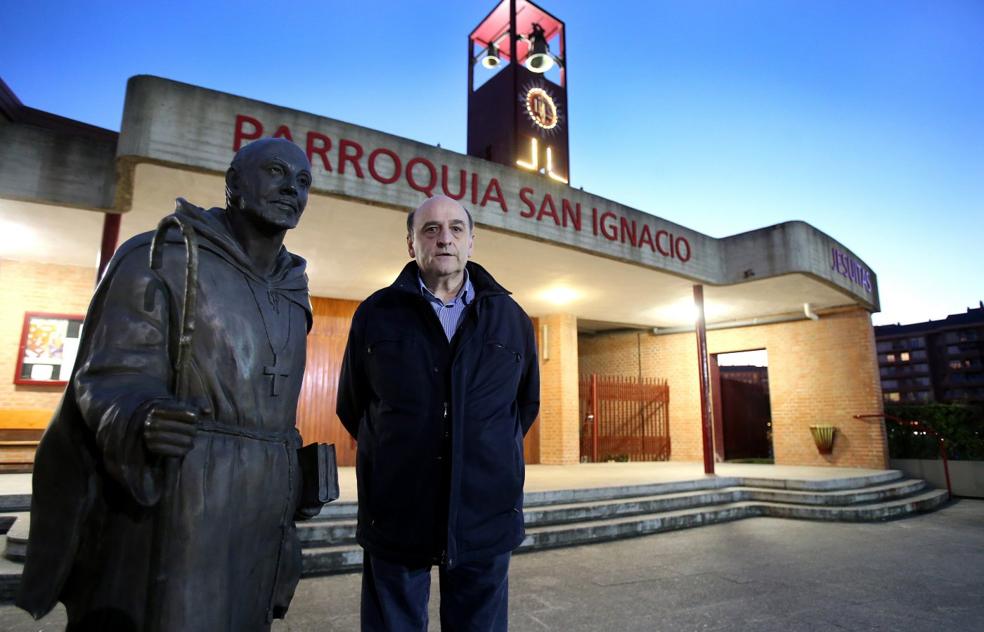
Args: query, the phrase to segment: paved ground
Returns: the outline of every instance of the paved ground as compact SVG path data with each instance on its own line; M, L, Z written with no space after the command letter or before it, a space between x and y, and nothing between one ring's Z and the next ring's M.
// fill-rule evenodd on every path
M566 632L625 631L811 631L815 630L984 631L984 500L961 500L931 514L885 523L821 523L760 518L627 540L515 556L511 573L510 629L514 632L557 630ZM358 630L359 574L302 580L287 620L274 625L275 632ZM39 623L11 606L0 608L0 629L15 632L62 630L65 612L60 608ZM432 629L436 630L436 604L432 603Z

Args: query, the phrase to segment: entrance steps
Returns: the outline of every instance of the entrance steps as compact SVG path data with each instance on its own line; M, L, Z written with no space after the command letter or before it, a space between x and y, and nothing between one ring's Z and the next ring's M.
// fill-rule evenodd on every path
M900 471L885 471L865 476L811 480L739 477L720 477L642 485L527 492L524 499L527 535L518 552L593 543L731 521L751 517L770 517L815 520L864 522L888 520L934 510L947 502L947 491L929 488L924 481L904 478ZM357 503L347 502L329 504L317 518L297 524L303 551L303 574L311 576L361 570L362 550L355 541ZM0 602L10 602L19 577L26 548L29 515L21 512L0 515L0 531L8 525L4 558L0 563Z

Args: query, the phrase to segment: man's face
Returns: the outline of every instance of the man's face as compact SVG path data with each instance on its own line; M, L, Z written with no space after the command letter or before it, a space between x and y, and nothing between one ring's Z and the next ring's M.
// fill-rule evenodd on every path
M306 205L312 180L309 161L299 147L284 139L262 139L244 158L236 171L227 179L232 195L240 198L240 213L263 229L284 230L296 227Z
M415 259L423 276L443 277L453 276L462 272L472 252L473 244L473 236L469 227L466 211L456 202L447 197L436 197L430 199L418 208L414 216L413 230L408 239L408 254Z

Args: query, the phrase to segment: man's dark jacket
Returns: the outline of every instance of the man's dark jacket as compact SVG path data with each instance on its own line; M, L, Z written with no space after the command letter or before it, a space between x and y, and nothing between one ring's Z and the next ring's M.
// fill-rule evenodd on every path
M337 411L342 422L358 442L357 470L359 498L358 541L371 555L410 566L441 561L450 567L512 551L525 538L522 506L524 475L523 438L539 413L539 378L534 333L530 319L502 287L479 264L466 264L475 292L450 343L432 307L421 295L416 262L410 262L391 286L378 291L361 303L354 316L340 377Z

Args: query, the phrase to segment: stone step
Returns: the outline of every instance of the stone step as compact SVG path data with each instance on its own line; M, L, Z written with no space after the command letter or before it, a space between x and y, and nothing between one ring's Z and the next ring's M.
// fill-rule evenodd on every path
M831 521L873 521L890 519L934 509L947 501L946 491L926 489L924 481L903 479L901 472L888 471L868 476L829 481L756 479L722 477L654 484L525 493L527 536L519 550L524 551L591 543L760 516ZM329 504L316 519L298 524L298 532L303 548L303 572L305 576L360 570L363 552L355 543L357 503ZM15 586L25 554L29 525L28 512L0 514L0 532L9 527L3 543L5 560L0 568L0 602L7 602L13 593L8 584ZM22 505L22 498L10 505Z
M322 516L314 520L297 524L297 534L303 548L326 547L354 543L356 535L356 520L325 520Z
M932 511L940 507L950 499L947 490L929 488L914 495L882 502L851 506L827 507L769 503L756 503L763 508L763 516L773 517L848 522L870 522L890 520L918 513Z
M928 490L913 496L865 505L843 506L810 505L804 506L781 503L754 501L730 502L702 507L567 524L527 528L527 535L517 552L529 552L543 549L588 544L726 522L753 517L771 517L834 521L881 521L933 510L947 501L948 497L946 490ZM304 549L303 575L308 576L356 571L362 568L362 549L356 545L336 546Z
M709 505L753 500L786 503L833 506L866 503L903 497L924 489L925 483L919 480L902 480L857 490L821 491L794 491L783 489L763 489L748 487L731 487L720 489L705 489L648 496L636 496L630 488L628 496L602 500L560 504L541 504L525 509L525 520L527 527L532 527L594 519L662 512ZM298 534L303 547L324 547L354 543L356 522L349 519L336 519L323 513L318 518L298 524ZM347 515L349 512L340 512L336 515Z
M0 512L5 513L30 511L30 506L31 498L30 494L5 494L0 496Z
M747 500L772 501L796 504L833 506L863 504L904 497L914 494L926 488L925 481L918 479L904 479L900 477L890 482L857 488L822 490L765 489L746 485L740 489L747 490Z
M22 563L16 562L0 557L0 604L8 604L13 603L18 588L23 567ZM0 546L5 546L6 542L0 542ZM0 536L0 540L5 540L5 536Z
M29 512L16 514L16 519L7 531L6 534L3 552L3 557L9 560L23 563L25 557L29 532L30 518Z
M830 507L838 510L836 516L844 516L851 505L902 498L923 490L925 482L917 480L902 481L858 490L844 490L833 492L805 492L738 487L616 499L534 507L526 510L525 521L529 531L540 527L657 514L717 505L725 505L753 501L769 503L771 514L783 517L807 517L811 519L847 520L852 518L838 517L828 518L829 513L807 513L810 506ZM355 545L355 520L339 520L328 517L323 513L317 519L298 524L298 535L303 549L327 549ZM28 513L0 515L3 522L11 525L7 533L5 558L22 562L25 553L29 527Z
M527 528L527 538L521 546L522 551L590 543L657 533L752 517L770 517L833 521L881 521L936 509L948 500L947 491L933 489L909 497L864 505L838 507L793 505L783 503L747 501L611 519L591 520L578 523Z
M354 543L349 545L308 548L303 549L302 566L302 576L306 577L362 570L363 549Z
M591 503L575 503L529 508L525 510L527 527L531 527L585 520L653 513L718 504L746 501L760 501L808 505L837 506L876 502L904 497L921 491L925 486L925 482L920 480L905 480L857 490L808 492L738 487L608 500Z
M681 492L720 489L730 487L748 487L794 491L831 492L845 490L852 490L886 484L903 479L904 474L898 470L888 470L864 476L818 480L774 479L743 477L718 477L642 485L635 485L528 492L524 493L524 507L539 506L657 495Z
M347 502L333 502L325 505L315 520L344 520L349 519L354 520L357 516L357 508L358 506L356 502L349 501Z

